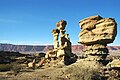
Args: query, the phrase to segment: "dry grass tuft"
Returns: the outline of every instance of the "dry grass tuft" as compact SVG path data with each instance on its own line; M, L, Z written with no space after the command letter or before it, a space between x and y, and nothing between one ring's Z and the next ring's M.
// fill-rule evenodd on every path
M92 61L79 61L79 62L72 65L67 68L66 71L65 71L68 76L67 77L71 80L101 80L100 73L99 72L101 65L96 62Z

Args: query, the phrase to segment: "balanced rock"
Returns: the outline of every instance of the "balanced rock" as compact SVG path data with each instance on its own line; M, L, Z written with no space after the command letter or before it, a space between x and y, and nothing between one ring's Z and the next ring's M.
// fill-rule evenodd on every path
M89 60L105 60L105 58L106 58L108 54L108 50L106 46L107 46L108 43L112 43L114 40L116 36L117 32L117 24L113 18L103 18L100 16L93 16L86 18L80 21L79 23L81 30L79 34L79 39L78 43L80 43L84 45L85 47L84 52L88 57Z
M64 30L67 24L68 23L64 20L60 20L60 21L56 23L57 29L60 30Z
M77 59L76 55L73 54L71 48L71 44L69 36L69 34L64 33L66 32L65 28L67 24L68 23L64 20L60 20L60 21L56 23L56 27L58 28L52 30L52 32L54 40L54 49L48 50L45 56L45 58L41 63L45 62L43 61L48 59L52 60L52 59L56 60L61 59L60 63L62 61L63 62L65 62L63 63L67 65L73 63L77 60Z
M114 40L117 33L117 24L113 18L103 18L100 16L92 16L87 18L86 18L80 21L79 23L81 30L81 32L79 34L79 41L77 42L84 44L95 44L97 43L102 44L107 43L105 44L110 43L112 43Z

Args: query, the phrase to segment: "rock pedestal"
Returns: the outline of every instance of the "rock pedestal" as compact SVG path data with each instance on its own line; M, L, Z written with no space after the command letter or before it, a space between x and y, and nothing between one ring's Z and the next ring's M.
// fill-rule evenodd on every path
M54 49L53 50L49 50L46 54L45 57L46 59L51 58L61 58L62 56L62 60L63 59L65 64L70 64L76 61L76 56L72 53L71 48L71 44L69 36L69 34L65 34L66 31L65 28L67 24L67 22L63 20L60 20L60 21L56 23L57 28L52 30L52 32L54 39ZM60 34L60 41L58 41L59 37Z
M85 46L85 50L84 51L86 55L87 55L89 60L104 60L108 54L108 49L106 47L108 43L112 43L114 40L117 33L117 24L113 18L103 18L100 16L93 16L86 18L80 21L79 23L81 30L79 34L79 39L78 43L80 43L84 45Z
M59 35L59 30L57 29L53 29L52 32L54 39L54 49L57 49L59 47L59 43L58 39Z

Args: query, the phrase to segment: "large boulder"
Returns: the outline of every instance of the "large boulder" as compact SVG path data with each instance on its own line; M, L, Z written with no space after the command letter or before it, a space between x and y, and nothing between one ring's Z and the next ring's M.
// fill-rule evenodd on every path
M87 45L92 44L97 44L95 43L99 44L103 44L112 43L114 40L117 33L117 24L113 18L103 18L100 16L93 16L86 18L80 21L79 23L81 30L81 32L79 34L79 40L78 42L82 44L89 44Z
M85 49L83 50L84 52L87 56L87 60L105 60L108 54L108 50L106 46L107 46L108 43L112 43L114 40L116 36L117 32L117 24L113 18L103 18L100 16L93 16L86 18L80 21L79 23L81 30L79 34L79 40L78 42L85 46Z
M60 30L64 30L67 24L68 23L64 20L60 20L60 21L56 23L57 29Z

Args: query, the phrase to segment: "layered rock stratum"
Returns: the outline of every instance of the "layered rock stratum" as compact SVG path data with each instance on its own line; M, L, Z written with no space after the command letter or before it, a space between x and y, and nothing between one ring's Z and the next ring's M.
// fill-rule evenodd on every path
M105 59L107 56L109 52L106 46L108 45L106 44L112 43L114 40L117 34L117 25L116 21L112 18L102 18L102 17L98 15L96 16L91 16L82 20L81 19L79 23L81 30L79 34L79 39L78 43L81 43L84 47L85 45L84 53L88 56L89 60L105 60Z
M112 43L114 40L117 33L117 24L113 18L103 18L100 16L91 16L89 17L84 19L79 22L79 23L81 30L79 34L79 38L80 38L78 42L84 44L97 44L95 43L99 44L103 44L103 43L105 44Z

